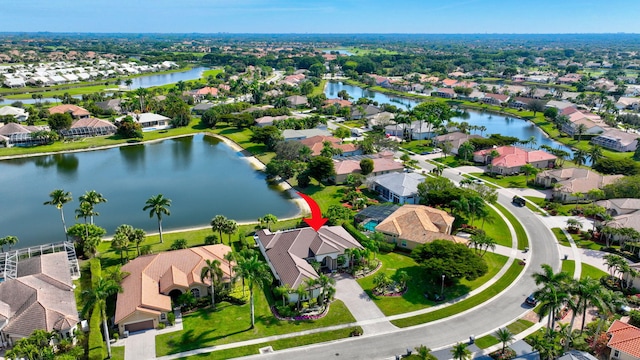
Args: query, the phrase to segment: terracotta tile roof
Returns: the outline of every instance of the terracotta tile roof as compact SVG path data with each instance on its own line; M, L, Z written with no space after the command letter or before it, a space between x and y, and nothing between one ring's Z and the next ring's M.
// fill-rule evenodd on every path
M528 151L514 146L504 146L500 147L487 149L474 152L474 155L479 155L484 156L489 155L493 150L497 151L500 155L490 161L494 167L501 167L510 168L523 166L528 163L542 161L546 160L550 161L558 158L557 157L541 150Z
M345 153L356 151L359 148L355 145L350 143L348 144L342 144L340 139L334 137L317 135L312 137L301 140L299 140L302 144L308 146L312 151L312 155L316 156L320 155L323 148L323 142L328 141L331 143L334 148L342 150Z
M455 219L444 211L422 205L411 205L405 204L399 208L376 226L376 230L399 238L400 239L412 241L418 243L427 243L439 239L449 240L458 243L467 243L466 239L454 236L448 234Z
M30 131L24 126L17 123L9 123L2 126L0 126L0 135L9 135L19 133L28 133L32 132Z
M56 106L50 108L49 111L50 114L61 113L70 113L73 117L90 116L90 112L83 108L76 105L68 104L64 104Z
M209 94L213 96L217 96L218 94L218 89L213 87L203 87L203 88L196 90L195 93L197 95L205 95Z
M115 125L108 121L95 118L83 118L74 122L71 127L72 129L77 128L81 128L86 127L91 128L95 128L110 127L115 129L116 127Z
M554 190L559 192L570 193L580 192L585 193L592 189L601 188L606 185L609 184L622 177L622 175L610 175L604 176L590 170L582 168L562 168L564 169L547 170L540 173L535 178L550 178L554 180L557 185Z
M230 277L229 263L224 259L224 255L232 249L224 244L211 245L167 252L136 258L122 267L122 271L130 273L121 283L124 292L118 294L116 307L115 322L118 323L136 311L144 309L151 311L171 311L171 302L169 296L160 292L178 287L183 289L188 288L195 284L210 285L210 281L201 282L200 273L206 260L220 260L223 273L223 281L229 281Z
M326 106L335 105L339 105L342 107L348 107L352 105L352 101L351 103L350 101L337 98L335 99L328 99L324 101L324 103Z
M374 168L373 173L381 172L394 171L401 171L404 167L401 163L397 162L392 159L388 158L372 158L374 164ZM347 160L336 161L335 166L335 170L337 175L349 174L361 171L360 166L360 160L345 159Z
M485 98L490 98L495 99L501 102L504 102L508 100L510 96L508 95L498 94L486 93L485 96Z
M307 279L316 279L320 277L306 259L320 255L335 254L344 254L344 250L348 248L363 248L342 226L324 226L317 232L310 228L297 229L272 233L267 230L259 230L255 236L256 241L261 245L261 249L271 265L282 284L287 284L292 288L296 288Z
M450 87L455 85L458 81L459 80L451 79L443 79L442 82L444 86L448 86Z
M4 333L27 337L36 329L43 329L47 331L64 330L76 325L79 321L66 252L58 252L18 261L18 277L0 283L0 317L8 319L8 323L3 329Z
M622 322L618 320L615 320L608 330L607 333L611 336L607 345L612 349L618 350L636 358L640 358L640 329L628 324Z

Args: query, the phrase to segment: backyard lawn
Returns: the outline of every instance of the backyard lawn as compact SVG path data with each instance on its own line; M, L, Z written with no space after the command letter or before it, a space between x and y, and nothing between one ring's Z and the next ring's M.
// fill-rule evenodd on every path
M409 312L435 305L435 302L426 298L424 293L439 293L441 288L441 282L432 283L425 278L422 269L411 257L400 253L393 252L386 254L379 254L378 259L382 261L382 268L377 272L384 272L392 278L398 270L406 271L410 278L407 292L402 296L395 297L383 296L376 296L371 292L374 287L373 279L376 275L371 275L357 280L385 315L392 315ZM484 257L487 263L489 270L486 275L473 281L461 280L456 286L447 286L444 292L447 299L457 298L480 286L492 278L506 263L507 257L487 252Z
M481 219L476 219L469 225L473 225L480 229L484 230L488 236L492 237L496 242L499 245L510 247L512 246L512 240L510 232L506 222L493 208L487 206L486 208L489 212L489 217L485 220L484 225Z
M334 325L354 322L355 320L344 304L337 300L332 303L329 313L326 317L313 321L279 321L272 315L264 292L257 290L255 295L256 326L251 330L250 325L250 314L249 303L242 305L233 305L226 302L218 303L216 312L205 308L183 316L183 331L157 335L156 340L156 357L200 348L287 333L295 332Z

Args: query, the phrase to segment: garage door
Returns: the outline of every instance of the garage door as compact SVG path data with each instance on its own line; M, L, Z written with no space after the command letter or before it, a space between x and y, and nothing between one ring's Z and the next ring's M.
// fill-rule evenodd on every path
M138 331L150 329L154 328L153 324L153 320L146 320L148 321L144 321L125 325L125 330L130 332L131 333Z

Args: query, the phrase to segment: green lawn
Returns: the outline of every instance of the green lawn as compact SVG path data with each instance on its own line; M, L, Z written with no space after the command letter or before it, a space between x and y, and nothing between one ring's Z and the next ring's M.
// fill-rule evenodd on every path
M534 325L534 323L530 321L522 319L520 319L508 325L507 328L513 335L518 334L522 332L528 328Z
M517 247L519 250L523 250L530 245L526 233L524 229L520 223L515 217L515 216L508 211L500 204L497 203L493 205L500 210L503 214L512 225L514 228L517 238Z
M565 272L569 274L570 277L573 277L575 273L575 261L573 260L562 260L561 265L561 272Z
M408 150L417 154L420 154L426 151L430 151L434 149L431 145L431 141L429 140L413 140L415 141L401 143L400 147L403 149Z
M570 243L567 237L561 228L552 228L551 230L560 244L564 246L570 246Z
M338 185L330 185L326 186L322 185L317 185L313 183L305 188L298 188L297 190L303 193L312 197L318 204L322 212L326 212L330 205L340 205L343 197L344 191L346 187Z
M210 76L211 76L215 78L217 74L221 73L224 71L221 69L210 69L204 71L201 77L202 79L206 79Z
M260 348L270 346L275 350L281 350L289 348L330 341L348 337L354 328L343 329L324 332L283 339L252 345L217 351L209 353L191 356L183 359L228 359L252 355L258 354ZM362 330L359 326L358 329Z
M493 208L487 206L486 208L489 212L489 216L483 224L482 220L478 219L473 219L475 220L469 224L475 226L485 231L487 235L495 239L497 244L508 247L512 247L512 241L511 234L505 221Z
M322 79L319 85L315 87L311 94L308 96L316 96L324 93L324 89L327 82L327 80L326 79Z
M607 272L588 264L583 263L582 262L581 267L582 265L581 278L585 278L588 276L594 279L599 279L604 276L607 276L608 274Z
M428 293L440 292L441 282L432 283L426 279L420 266L409 256L394 252L392 253L378 255L378 259L382 261L382 267L378 272L383 272L392 277L400 270L406 271L410 278L407 292L401 297L376 296L371 292L374 287L373 279L375 275L371 275L357 280L362 287L386 316L409 312L435 305L434 301L427 299L423 294ZM480 286L492 278L503 267L507 260L504 256L488 252L484 256L489 269L487 274L473 281L462 280L456 285L446 287L444 292L447 299L457 298Z
M543 206L546 201L546 199L545 198L530 196L524 196L524 198L525 198L537 205L538 207L543 208L545 207ZM528 202L525 203L525 204L527 208L528 208L532 211L539 214L544 215L541 211L532 204Z
M486 335L482 337L477 339L476 338L475 344L481 349L485 349L497 344L501 342L500 341L492 335Z
M469 173L485 181L491 182L497 185L507 188L526 188L531 187L526 185L526 177L523 175L513 175L500 177L498 178L490 176L485 173ZM529 176L530 181L534 177Z
M117 347L111 347L112 355L111 359L116 360L124 360L124 355L125 357L124 351L125 353L125 347L121 346Z
M455 156L450 155L446 157L438 157L436 158L431 160L431 162L437 165L437 164L441 164L454 168L465 165L460 161L462 160Z
M494 284L480 293L474 296L451 305L436 311L412 317L391 321L396 326L402 328L430 322L444 318L456 314L474 307L484 302L497 295L514 281L524 268L515 261L504 275Z
M242 305L234 305L225 302L218 304L216 312L205 308L183 316L183 331L163 334L156 336L156 357L200 348L287 333L295 332L334 325L354 322L355 320L344 304L337 300L332 303L329 313L326 317L313 321L279 321L271 313L267 299L264 292L257 290L255 295L256 327L250 328L250 314L249 303Z

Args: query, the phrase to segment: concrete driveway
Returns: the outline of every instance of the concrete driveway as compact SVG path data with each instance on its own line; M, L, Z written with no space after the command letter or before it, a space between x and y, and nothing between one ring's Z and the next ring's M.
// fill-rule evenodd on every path
M365 322L363 326L363 332L367 335L377 334L398 329L388 321L380 322L376 322L372 321L371 324L365 324L369 320L374 320L386 317L361 287L354 278L349 275L341 274L336 277L336 298L342 300L354 317L359 322Z

